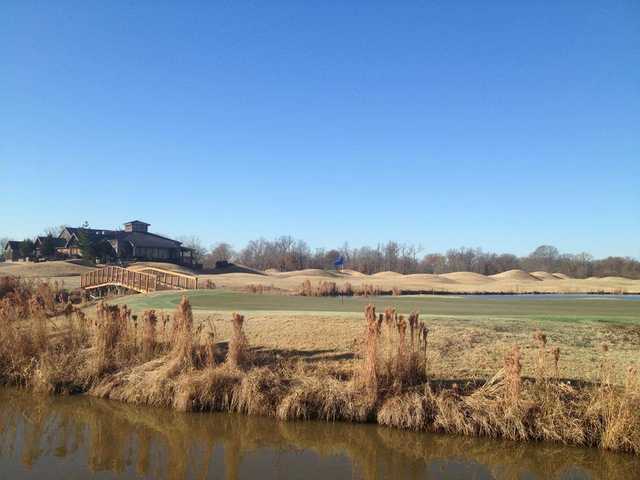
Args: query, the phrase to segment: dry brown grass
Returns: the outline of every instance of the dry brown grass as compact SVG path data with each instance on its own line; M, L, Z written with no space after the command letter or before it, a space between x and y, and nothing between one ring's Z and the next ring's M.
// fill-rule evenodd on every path
M237 313L233 313L232 318L233 334L229 342L227 361L232 368L241 368L246 365L248 359L247 340L243 330L244 316Z
M290 419L311 419L355 421L373 421L393 427L522 440L545 440L640 453L640 380L635 368L628 369L622 386L614 380L619 367L608 348L602 350L599 380L593 384L569 383L558 378L559 349L549 348L550 336L541 330L533 335L533 352L525 358L522 345L513 345L497 375L486 381L438 380L427 374L439 357L431 356L433 321L428 328L415 311L406 317L390 308L378 316L373 305L366 306L364 328L358 341L360 356L349 367L335 363L305 363L250 348L243 315L235 314L227 322L230 333L226 355L212 320L206 331L203 323L195 326L190 304L184 297L170 321L153 311L143 313L141 323L128 307L97 304L95 321L91 324L84 313L59 299L54 287L10 285L5 294L0 322L0 379L50 392L79 392L129 402L169 407L181 410L220 410ZM525 359L531 366L532 377L524 375ZM553 371L547 367L549 353L554 363ZM54 323L49 315L57 312L60 316ZM159 318L164 323L159 336ZM463 335L454 340L464 343Z
M350 281L340 284L334 281L327 281L323 280L313 284L310 279L306 279L302 283L299 289L297 289L297 293L303 296L318 297L347 296L371 296L380 295L386 293L393 293L395 295L401 295L400 289L395 288L388 290L383 290L380 286L371 284L363 283L357 286L352 285Z
M151 310L144 312L143 319L142 344L142 356L147 361L154 357L158 348L157 329L156 327L158 320L155 310Z

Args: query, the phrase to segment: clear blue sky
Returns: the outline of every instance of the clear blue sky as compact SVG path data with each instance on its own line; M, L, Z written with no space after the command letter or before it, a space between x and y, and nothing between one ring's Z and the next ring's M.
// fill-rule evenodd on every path
M513 2L351 2L335 1L123 2L36 2L2 1L0 17L0 235L21 238L39 233L46 225L90 223L94 227L115 227L130 219L146 220L154 231L172 235L196 235L207 245L225 239L240 248L249 239L287 234L307 240L312 247L357 246L393 239L422 245L429 252L462 245L523 254L544 243L556 245L562 251L640 257L640 1Z

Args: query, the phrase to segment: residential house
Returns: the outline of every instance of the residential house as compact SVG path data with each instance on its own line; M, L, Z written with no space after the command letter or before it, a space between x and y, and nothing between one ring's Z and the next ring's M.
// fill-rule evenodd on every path
M20 251L22 241L8 241L5 246L4 251L4 255L5 261L17 261L23 259L23 257Z
M48 237L46 236L37 236L34 244L36 257L41 258L48 257L44 253L44 247ZM48 255L51 256L60 256L58 249L64 248L66 241L62 238L56 237L52 237L52 241L54 249L54 255Z

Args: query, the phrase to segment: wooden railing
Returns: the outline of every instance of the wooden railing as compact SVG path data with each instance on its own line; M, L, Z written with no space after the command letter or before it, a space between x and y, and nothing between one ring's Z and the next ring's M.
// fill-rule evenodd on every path
M172 289L185 289L189 290L198 288L198 280L197 276L172 271L151 267L147 267L139 271L150 274L155 276L157 280L159 289L162 287Z
M155 276L147 273L137 272L120 267L114 266L108 266L85 273L81 275L81 287L87 289L110 285L120 286L143 293L155 292L158 288L157 280Z
M81 287L87 289L96 288L109 285L120 286L142 293L150 293L158 290L173 289L198 289L198 279L194 276L150 267L140 271L136 271L125 268L114 266L107 266L82 274L81 277Z

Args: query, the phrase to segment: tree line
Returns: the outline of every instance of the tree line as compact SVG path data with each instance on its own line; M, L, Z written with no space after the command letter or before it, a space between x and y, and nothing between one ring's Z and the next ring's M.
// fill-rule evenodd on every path
M231 261L259 270L274 269L280 271L290 271L310 268L333 269L337 258L344 258L344 267L366 274L390 271L406 274L419 273L440 274L461 271L468 271L487 275L491 275L514 269L521 269L529 272L542 271L553 273L562 273L575 278L617 276L640 279L640 261L631 257L611 256L596 260L591 254L584 252L576 254L562 253L554 246L542 245L526 256L518 256L513 254L488 252L478 248L454 248L442 253L422 253L422 249L414 245L392 241L372 247L350 248L346 242L341 248L312 250L305 241L288 236L282 236L272 240L262 238L248 242L245 247L236 252L229 243L220 242L208 249L204 247L197 237L182 237L184 245L193 249L196 261L203 264L205 268L212 268L220 261ZM80 247L85 257L94 258L101 255L88 239L80 238ZM54 251L52 229L48 229L43 246L43 255ZM20 246L23 256L31 256L35 246L30 239L25 239ZM6 243L8 239L0 237L0 261Z
M186 244L195 250L197 259L207 268L213 268L218 261L231 261L259 270L274 269L280 271L290 271L310 268L333 269L336 259L343 258L345 268L368 274L386 271L392 271L405 274L422 273L440 274L461 271L468 271L490 276L513 269L520 269L530 272L541 271L564 274L576 278L619 276L631 278L640 278L640 261L630 257L612 256L596 260L591 254L584 252L576 254L562 253L554 246L542 245L524 257L512 254L488 252L478 248L452 248L443 253L422 253L422 249L414 245L392 241L372 247L351 248L345 243L342 247L333 249L311 249L306 242L289 236L282 236L272 240L262 238L248 242L246 246L237 252L229 243L222 242L205 249L196 238L191 237Z

